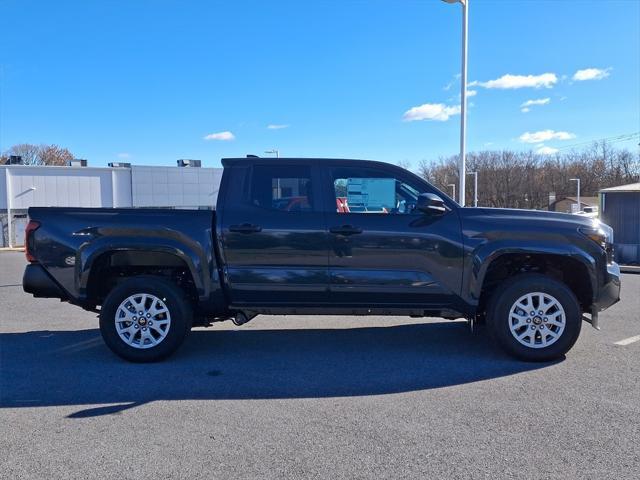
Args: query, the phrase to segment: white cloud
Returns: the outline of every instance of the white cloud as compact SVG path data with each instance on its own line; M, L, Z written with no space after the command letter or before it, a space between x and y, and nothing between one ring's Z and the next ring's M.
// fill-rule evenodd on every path
M451 89L454 84L461 78L461 74L457 73L459 74L455 74L453 79L444 87L443 86L443 90L447 91Z
M451 116L460 114L460 105L452 106L448 106L440 103L434 104L427 103L410 109L403 114L403 121L433 120L438 121L447 121Z
M490 80L486 82L482 82L476 81L469 83L469 86L479 86L490 89L508 89L531 88L542 88L540 87L550 88L559 81L555 73L545 73L540 75L516 75L506 74L499 78L494 80Z
M472 97L477 95L477 91L475 90L467 90L466 94L468 98L469 97Z
M546 146L542 146L535 152L538 154L546 155L550 155L554 154L558 152L558 149Z
M123 159L127 159L131 157L131 155L130 153L122 152L124 153L119 153L118 152L117 157Z
M229 131L222 131L224 132L211 133L202 138L205 140L231 141L235 139L235 137L233 133Z
M519 137L519 141L526 143L539 143L550 140L567 140L575 138L575 134L563 131L556 131L548 129L536 132L526 132Z
M542 98L540 99L534 99L525 101L521 106L522 107L528 107L534 105L545 105L549 103L550 103L551 98Z
M267 124L267 129L274 130L284 129L289 127L291 125L287 124L269 124L268 126Z
M610 75L611 68L602 69L596 68L589 68L576 71L572 78L575 81L598 80L604 79Z
M543 98L539 99L536 99L528 100L521 104L521 110L524 114L530 111L530 107L536 105L545 105L549 103L550 103L551 99L549 98Z

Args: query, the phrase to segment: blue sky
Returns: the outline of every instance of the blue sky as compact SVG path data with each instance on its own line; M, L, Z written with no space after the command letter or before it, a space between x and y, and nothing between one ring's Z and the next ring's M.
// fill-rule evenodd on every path
M60 144L96 166L112 161L173 165L178 158L201 158L206 166L219 166L219 159L278 148L284 156L315 156L365 158L414 164L458 152L460 47L461 7L436 0L338 1L57 1L0 0L0 76L0 149L22 142ZM640 1L470 0L469 30L469 90L474 91L468 117L468 149L509 149L546 151L608 137L640 131ZM616 145L637 149L638 139ZM525 112L520 111L528 100L538 101Z

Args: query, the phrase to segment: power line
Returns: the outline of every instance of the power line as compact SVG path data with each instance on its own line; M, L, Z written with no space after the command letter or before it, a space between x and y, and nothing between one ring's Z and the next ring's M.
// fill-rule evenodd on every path
M632 140L636 137L640 138L640 132L633 133L614 136L588 141L583 142L561 147L558 148L558 150L564 150L576 147L581 146L587 145L599 142L616 143Z

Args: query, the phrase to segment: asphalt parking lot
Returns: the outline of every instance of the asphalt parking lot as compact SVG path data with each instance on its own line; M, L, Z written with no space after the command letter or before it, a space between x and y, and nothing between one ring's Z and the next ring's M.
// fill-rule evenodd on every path
M0 252L0 453L0 478L33 478L350 478L638 478L640 463L640 341L621 345L615 343L640 334L640 275L624 274L622 301L601 315L601 333L584 324L580 340L564 361L529 365L508 358L492 346L486 334L469 334L465 322L391 317L259 317L241 328L227 322L208 329L195 329L179 352L164 363L145 365L129 364L115 357L102 343L95 315L51 299L34 299L21 291L24 254Z

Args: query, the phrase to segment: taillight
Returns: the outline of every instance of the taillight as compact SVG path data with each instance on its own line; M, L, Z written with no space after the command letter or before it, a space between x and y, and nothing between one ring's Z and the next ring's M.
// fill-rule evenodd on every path
M40 223L34 220L30 220L25 229L25 253L27 261L32 263L37 261L36 257L34 256L33 233L36 230L40 227Z

